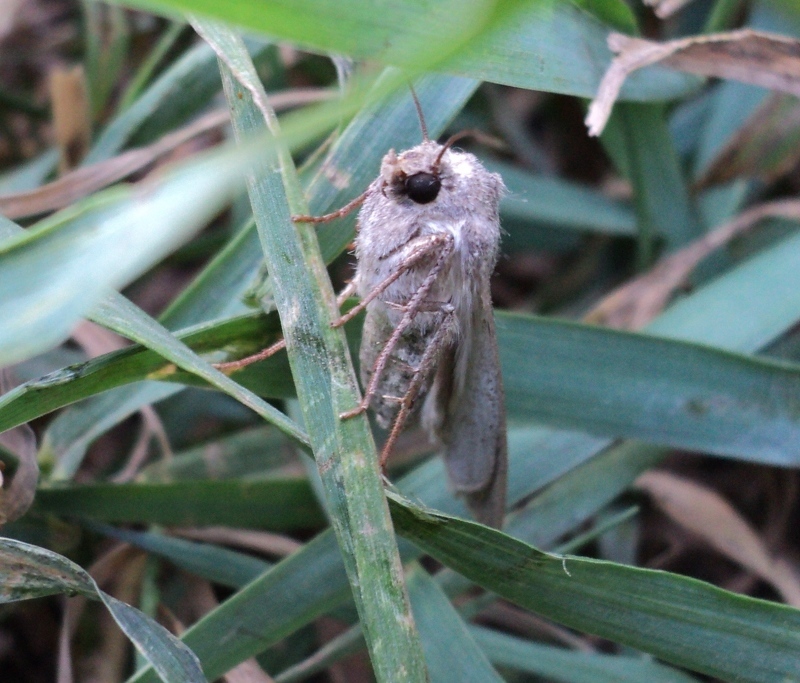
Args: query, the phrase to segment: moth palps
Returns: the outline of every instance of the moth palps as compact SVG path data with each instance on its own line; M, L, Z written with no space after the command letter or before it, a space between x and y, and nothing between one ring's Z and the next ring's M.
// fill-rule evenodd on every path
M504 400L489 282L498 256L500 236L498 205L505 188L501 176L487 171L474 155L450 148L456 136L443 145L426 138L421 144L397 155L392 149L383 159L379 176L359 199L331 215L309 220L321 221L342 215L363 201L357 221L356 251L357 265L353 286L362 303L341 319L341 324L366 307L360 355L364 399L356 409L342 415L343 420L372 407L381 426L392 429L380 459L383 467L402 427L418 421L441 446L450 482L457 493L462 494L477 520L500 528L504 515L507 468L507 450Z

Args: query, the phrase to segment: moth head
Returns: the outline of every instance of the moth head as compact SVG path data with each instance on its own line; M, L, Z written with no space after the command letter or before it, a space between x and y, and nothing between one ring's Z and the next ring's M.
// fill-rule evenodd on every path
M385 177L393 195L401 200L408 199L415 204L422 205L429 204L437 199L443 186L443 180L450 172L445 156L453 143L465 136L460 134L452 137L443 145L427 139L421 144L397 156L391 153L384 159L386 170Z
M491 185L494 181L494 174L488 174L475 157L469 154L452 150L454 144L465 137L475 137L484 142L489 137L471 130L454 135L443 144L428 140L399 154L392 150L384 157L381 169L381 186L383 195L410 209L433 204L439 200L451 200L454 192L465 192L466 184L473 184L483 178ZM462 194L456 203L461 204Z
M410 206L430 204L438 198L447 174L447 165L434 163L442 147L437 143L429 140L398 155L392 151L384 157L381 170L382 183L384 195L392 198L399 203Z

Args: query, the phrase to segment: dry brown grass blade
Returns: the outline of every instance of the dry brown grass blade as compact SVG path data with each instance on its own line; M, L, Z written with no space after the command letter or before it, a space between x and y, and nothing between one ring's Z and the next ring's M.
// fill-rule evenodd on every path
M502 600L498 600L486 606L480 613L481 619L512 633L521 635L532 640L552 640L574 650L582 652L596 652L595 648L586 636L578 635L568 629Z
M50 94L55 141L60 153L59 172L63 174L78 165L88 151L91 140L91 120L89 98L84 69L80 65L69 68L59 64L51 70L48 83Z
M12 32L18 21L18 14L22 6L23 0L5 0L0 7L0 41Z
M159 445L164 458L170 458L173 454L166 431L156 411L150 406L144 406L139 411L142 417L142 427L125 465L110 481L121 483L132 481L148 457L150 443L154 438ZM123 348L130 343L120 336L90 321L82 321L73 331L72 338L84 351L90 359Z
M0 213L12 219L35 215L62 208L92 193L110 185L148 166L167 153L196 136L225 124L229 120L228 112L220 110L207 114L188 126L165 136L156 142L145 147L130 150L108 160L70 171L57 180L30 191L0 196Z
M141 407L139 411L142 418L142 427L134 445L123 468L109 480L115 483L124 483L132 481L136 476L150 455L150 444L153 439L158 443L163 459L171 459L173 455L172 448L165 428L157 412L150 405Z
M255 659L251 658L243 662L232 669L223 676L224 683L273 683L274 679L266 674Z
M30 191L0 196L0 213L11 219L36 215L63 208L74 202L147 167L177 147L197 136L226 124L229 120L228 109L210 112L183 128L166 135L153 144L140 148L130 150L106 161L73 170L57 180ZM276 110L284 109L330 98L332 93L328 89L309 88L276 93L271 100Z
M201 529L172 529L171 533L176 536L189 539L235 547L258 552L266 555L281 557L288 556L302 548L302 544L288 537L268 532L250 531L220 526Z
M90 321L83 320L73 330L71 337L81 348L86 354L88 358L93 358L125 347L129 342L117 334Z
M209 581L196 576L187 575L185 583L186 592L178 607L182 607L183 617L192 622L199 620L218 606L219 602ZM266 674L255 659L251 658L242 662L226 673L219 679L223 683L272 683L273 679ZM180 635L185 632L186 626L174 614L169 613L173 633Z
M774 558L757 533L735 509L717 493L693 481L665 472L651 471L640 476L636 482L636 487L648 493L658 507L674 521L701 538L719 552L769 583L778 591L787 603L796 607L800 606L800 583L788 564Z
M697 36L660 43L611 32L608 38L609 48L617 55L604 75L585 121L591 136L599 135L604 128L624 81L633 71L657 63L679 70L700 75L732 79L774 90L800 96L800 41L781 35L744 29L737 31Z
M11 454L17 460L13 477L4 477L0 468L0 527L22 516L33 502L38 482L39 470L36 455L36 439L33 431L26 423L0 434L0 446ZM8 375L8 370L2 369L0 373L0 394L6 393L14 386Z
M686 5L694 0L644 0L644 4L652 7L657 17L664 19L674 14L680 10Z
M139 590L146 560L145 552L124 543L117 543L97 559L88 570L99 586L119 599L130 604L135 603ZM123 633L116 627L110 614L103 609L99 618L103 622L100 628L101 640L99 653L91 653L79 666L85 673L78 678L85 683L110 683L121 678L130 650L129 642ZM59 639L57 683L73 683L73 667L70 645L73 634L89 601L84 595L66 599Z
M132 650L132 645L125 634L117 626L111 614L97 605L92 607L100 610L98 616L100 636L99 647L82 663L91 672L81 678L82 683L114 683L123 681L126 677L125 673ZM141 584L145 569L147 558L146 554L136 549L131 549L127 559L117 570L112 578L113 587L108 591L117 599L128 604L136 604L141 590Z
M735 237L745 232L766 217L779 217L800 221L800 200L782 200L757 205L742 213L733 220L721 226L693 243L663 259L652 269L615 290L599 302L584 318L585 322L623 329L639 329L655 317L666 305L674 292L686 283L690 274L699 263L715 250L726 244Z
M713 185L725 183L740 177L758 178L768 184L795 168L800 160L800 102L795 97L782 94L774 94L754 113L717 155L713 161L694 184L695 189L703 189Z

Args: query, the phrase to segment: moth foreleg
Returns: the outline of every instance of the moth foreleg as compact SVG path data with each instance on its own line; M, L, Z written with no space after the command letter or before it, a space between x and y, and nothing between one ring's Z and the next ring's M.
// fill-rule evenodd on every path
M297 222L312 223L316 224L329 222L347 215L364 202L369 192L369 189L344 206L337 210L321 216L299 215L292 216L292 221Z
M405 313L385 344L374 365L370 381L365 390L364 397L357 407L340 415L340 419L348 419L366 411L377 390L378 385L391 355L399 342L404 332L409 328L417 314L422 309L422 304L454 249L455 243L451 233L439 233L435 236L441 243L441 247L436 256L436 260L420 286L405 306Z
M283 350L286 346L285 339L281 339L270 346L252 355L233 361L215 364L214 367L227 374L231 374L244 368L256 362L267 359L279 351ZM337 296L337 308L341 307L346 300L355 293L355 287L354 283L350 282L345 287ZM333 325L337 326L335 322Z
M439 358L440 353L445 344L452 326L453 306L446 304L440 307L443 318L434 335L428 343L418 366L415 370L413 378L406 392L401 401L400 409L392 425L392 429L382 450L379 463L383 472L391 452L397 439L401 433L425 380L433 369Z
M214 364L214 367L226 374L231 374L240 370L256 362L267 359L276 353L282 350L286 347L285 339L281 339L273 344L255 354L233 361Z

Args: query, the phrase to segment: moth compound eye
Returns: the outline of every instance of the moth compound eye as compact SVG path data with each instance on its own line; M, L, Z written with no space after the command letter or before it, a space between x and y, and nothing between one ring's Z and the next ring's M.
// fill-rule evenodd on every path
M441 187L441 180L435 175L424 172L420 172L406 178L404 182L404 186L407 196L413 201L418 204L426 204L434 201L437 197Z

